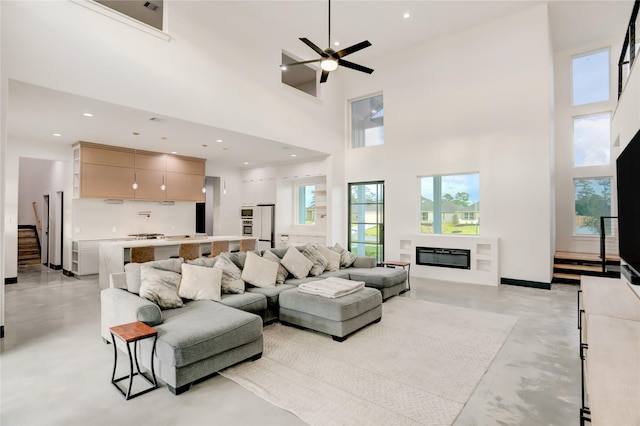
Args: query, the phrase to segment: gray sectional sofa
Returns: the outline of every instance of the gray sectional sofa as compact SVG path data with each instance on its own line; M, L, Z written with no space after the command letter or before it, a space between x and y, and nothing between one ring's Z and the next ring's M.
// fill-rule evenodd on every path
M101 291L101 334L106 343L111 341L109 327L140 320L158 331L155 362L155 370L158 377L165 382L172 393L179 394L189 389L192 383L205 378L227 367L246 360L260 358L263 349L262 324L279 319L281 312L279 301L281 293L295 289L303 282L333 277L364 281L367 287L379 290L382 301L405 290L407 276L405 270L376 267L375 258L355 256L343 250L339 266L316 263L305 277L290 260L291 255L298 256L298 252L310 259L308 251L315 248L308 245L294 249L272 249L264 252L238 253L225 253L215 258L203 258L192 260L170 259L140 264L125 264L125 272L110 276L110 287ZM195 283L208 280L217 273L221 287L216 294L199 296L197 292L175 297L173 293L168 300L159 300L166 288L161 286L150 292L145 284L152 278L171 283L186 291ZM380 320L381 309L371 310L373 302L369 302L367 314L357 319L349 319L349 327L336 327L333 320L313 318L315 322L331 322L327 330L345 330L350 333L371 322ZM262 269L254 267L257 263L273 272L272 263L257 259L269 258L278 268L277 283L264 285L260 277ZM150 370L152 343L150 338L140 342L139 361ZM285 264L297 274L290 273ZM325 331L322 324L318 330ZM308 313L297 313L306 317ZM191 300L203 298L212 300Z

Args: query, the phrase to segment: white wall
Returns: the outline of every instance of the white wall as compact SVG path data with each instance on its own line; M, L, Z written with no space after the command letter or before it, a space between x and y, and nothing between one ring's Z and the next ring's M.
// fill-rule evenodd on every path
M402 52L396 57L386 57L372 67L376 70L371 78L348 81L346 95L349 99L383 90L385 109L385 144L381 146L348 150L346 156L346 181L385 180L386 258L398 258L400 235L417 234L419 219L418 175L480 172L481 236L501 239L500 258L501 277L547 283L551 280L552 245L551 193L553 172L550 109L551 67L547 7L543 5Z
M597 113L609 112L613 114L617 101L617 60L620 52L622 40L613 39L576 47L566 51L556 52L554 56L555 68L555 132L556 136L555 161L557 173L555 177L557 236L557 250L574 252L599 253L599 236L574 236L574 219L575 209L573 180L577 178L615 176L615 160L617 156L616 147L612 149L610 166L574 168L573 131L573 117ZM610 100L598 103L576 106L572 106L572 57L601 49L609 48L610 62ZM612 190L612 216L617 214L617 202L615 190ZM612 183L612 189L615 189L615 179ZM612 137L612 143L617 139ZM613 249L617 250L613 246L607 250ZM620 33L624 38L624 32Z

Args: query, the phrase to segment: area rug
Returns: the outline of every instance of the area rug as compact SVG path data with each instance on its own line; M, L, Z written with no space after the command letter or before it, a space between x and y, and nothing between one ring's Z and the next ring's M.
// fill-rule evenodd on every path
M517 321L515 317L395 296L383 304L382 321L358 331L340 343L323 334L274 323L264 327L264 351L261 359L254 362L245 362L225 370L220 373L275 405L290 411L310 425L448 425L452 424L490 365Z

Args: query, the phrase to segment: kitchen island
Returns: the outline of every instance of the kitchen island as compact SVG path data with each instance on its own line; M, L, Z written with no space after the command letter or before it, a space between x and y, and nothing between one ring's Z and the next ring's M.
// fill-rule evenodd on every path
M247 236L241 236L227 235L222 236L170 237L159 239L104 241L99 244L99 285L101 290L109 287L109 275L112 273L123 272L125 263L130 262L130 248L135 247L153 246L155 250L155 260L166 259L178 255L179 246L182 244L200 243L200 253L208 253L211 249L211 242L216 241L230 241L230 251L238 251L240 240L255 240L255 237Z

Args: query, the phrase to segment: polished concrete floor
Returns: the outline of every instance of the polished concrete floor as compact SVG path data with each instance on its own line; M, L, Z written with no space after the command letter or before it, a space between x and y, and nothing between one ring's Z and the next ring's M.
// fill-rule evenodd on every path
M18 284L5 285L5 337L0 340L0 425L13 425L296 425L305 424L293 414L272 405L225 378L217 376L193 386L191 390L176 397L164 387L126 402L109 382L113 359L112 347L103 343L99 333L100 309L98 279L78 280L40 266L20 269ZM411 291L402 296L517 316L518 322L491 366L454 424L459 425L577 425L580 400L580 382L576 309L576 286L556 286L551 291L509 286L490 287L413 278Z

